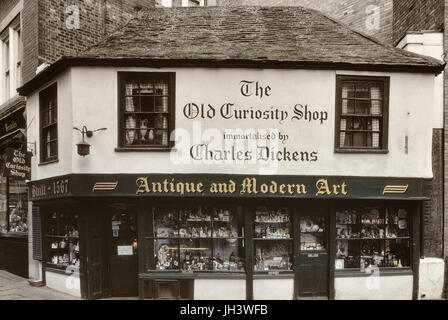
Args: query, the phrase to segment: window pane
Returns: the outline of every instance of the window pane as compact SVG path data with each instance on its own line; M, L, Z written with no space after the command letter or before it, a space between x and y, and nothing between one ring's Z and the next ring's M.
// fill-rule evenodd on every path
M0 176L0 232L7 232L7 192L6 194L7 188L7 178L2 176Z
M161 95L167 96L169 94L168 89L168 82L164 80L157 80L155 83L155 94L160 96Z
M383 210L375 208L371 208L373 209L369 209L362 213L361 218L361 237L364 238L375 239L380 238L384 238L385 232L384 227L385 229L385 219Z
M360 255L359 257L360 250L359 241L355 240L336 240L336 269L341 269L360 268Z
M409 240L399 239L394 240L386 240L386 244L385 267L410 267L410 244Z
M156 270L175 270L179 269L179 257L178 244L177 240L154 240Z
M382 88L380 86L374 85L373 85L370 90L371 90L371 94L370 98L373 99L378 99L378 100L382 99Z
M215 271L244 271L244 249L242 245L242 240L234 239L220 239L213 241L214 261L213 265Z
M283 240L267 241L260 240L254 242L255 250L255 271L285 271L292 270L293 261L292 248L292 242Z
M376 100L372 100L371 103L371 107L370 114L373 115L381 115L382 113L382 101Z
M390 238L409 237L408 215L406 209L400 209L390 208L387 210L386 227L386 237Z
M357 100L356 103L356 114L367 115L369 114L369 110L370 102L367 100Z
M211 253L211 240L199 239L184 239L180 241L180 256L181 266L182 270L189 271L209 271L213 270L213 261Z
M155 111L158 112L168 112L168 97L156 97L155 100Z
M202 206L194 209L181 209L179 212L180 221L179 222L179 236L182 238L211 238L211 226L212 212L208 210L203 210Z
M301 233L300 238L300 247L302 251L306 251L325 250L327 246L326 243L326 227L325 218L321 217L300 217L300 229Z
M213 208L213 238L233 238L242 237L243 224L242 217L238 215L234 210L223 208Z
M51 142L50 145L49 151L50 157L52 157L57 156L58 152L57 147L57 141L53 141L55 142Z
M356 132L355 132L351 134L353 134L353 146L360 147L365 146L364 139L365 136L364 133Z
M342 102L342 114L353 114L355 113L355 109L356 101L352 99L353 100L349 100L343 99Z
M46 240L48 251L48 258L47 262L58 267L74 267L78 268L80 265L79 229L79 215L73 213L53 212L49 217L47 221L47 230L49 235ZM52 237L51 235L54 235L58 237Z
M360 229L359 220L360 222L359 214L357 210L345 210L336 212L336 223L337 239L343 239L360 238Z
M384 256L385 250L384 245L384 241L374 240L363 240L361 243L361 256L360 265L361 271L363 271L363 268L367 268L376 266L377 267L384 267Z
M355 93L354 86L353 84L343 84L342 89L342 98L344 99L349 98L353 98L355 97Z
M28 188L25 181L21 180L9 179L9 205L10 213L9 222L10 232L28 232L28 223L27 219L28 207Z
M290 215L288 208L270 209L265 207L261 207L256 209L255 216L255 223L254 236L255 238L270 239L290 239L292 232L292 227Z
M126 96L135 96L139 94L139 86L138 82L128 82L130 83L126 83L125 88L125 92Z
M153 86L152 81L148 82L145 82L140 84L141 104L141 111L144 112L154 112L154 90Z
M169 209L157 208L154 214L154 237L163 238L169 238L178 237L178 214L177 210L173 209Z
M366 84L358 83L360 84L356 84L356 98L367 99L371 98L370 97L369 92L369 86L370 85Z
M139 97L126 97L125 100L125 111L128 112L134 112L138 110L139 110Z

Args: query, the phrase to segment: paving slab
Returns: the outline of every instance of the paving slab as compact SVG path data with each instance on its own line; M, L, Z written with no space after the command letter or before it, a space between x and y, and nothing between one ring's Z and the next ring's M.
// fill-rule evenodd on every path
M0 271L0 300L79 300L79 298L74 297L64 293L51 289L47 287L36 287L30 286L27 279L8 273L4 271Z

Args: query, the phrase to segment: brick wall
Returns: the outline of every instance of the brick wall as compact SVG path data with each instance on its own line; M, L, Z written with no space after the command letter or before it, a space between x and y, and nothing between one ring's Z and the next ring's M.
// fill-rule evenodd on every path
M314 0L217 0L217 6L224 6L247 5L277 6L302 6L322 11L333 18L341 21L355 29L375 37L384 42L392 43L393 0L322 0L318 1ZM367 10L370 5L379 6L379 28L371 28L366 22L370 14Z
M394 44L398 43L405 35L407 31L439 30L443 30L444 22L444 11L445 5L444 0L394 0L393 17L393 38Z
M24 55L23 78L25 82L33 78L37 67L43 63L52 63L60 57L66 55L74 55L85 50L98 42L136 14L135 7L154 7L154 0L34 0L24 0ZM79 28L67 28L67 20L72 14L66 12L67 7L75 5L79 8Z
M0 0L0 21L2 21L9 13L19 2L19 0Z
M434 129L433 134L433 146L432 150L433 172L434 177L430 185L430 189L431 201L425 201L423 205L423 241L424 255L427 257L443 257L443 234L444 230L443 225L443 195L443 138L443 129Z

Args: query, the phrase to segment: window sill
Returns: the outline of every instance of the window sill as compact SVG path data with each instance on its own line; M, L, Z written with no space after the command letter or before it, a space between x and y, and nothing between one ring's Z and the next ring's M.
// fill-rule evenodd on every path
M53 160L44 161L38 164L38 166L45 166L51 164L58 163L59 161L59 159L51 159Z
M356 154L388 154L389 152L389 150L385 149L358 149L354 148L352 149L346 148L348 149L335 148L334 151L336 153L347 154L345 153Z
M128 147L120 147L115 149L115 152L120 152L118 153L127 152L168 152L175 151L177 150L173 148L175 147L146 147L142 148Z
M407 267L402 267L404 268L379 268L379 276L396 276L413 275L413 272L411 268ZM370 277L375 274L373 273L368 273L362 272L356 269L350 269L348 270L335 270L335 278L359 277Z

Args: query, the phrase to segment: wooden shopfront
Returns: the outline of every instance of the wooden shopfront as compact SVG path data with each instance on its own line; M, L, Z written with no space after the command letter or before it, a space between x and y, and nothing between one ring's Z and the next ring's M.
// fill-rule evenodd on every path
M28 193L26 181L31 175L31 154L28 152L25 133L26 127L26 122L24 117L25 105L24 99L16 99L9 107L7 111L0 118L0 269L24 277L28 277Z
M338 297L338 282L356 278L361 287L367 278L379 272L383 278L392 280L397 277L411 281L410 294L415 296L418 283L420 211L421 201L425 199L424 180L383 178L213 175L131 175L70 175L31 183L30 192L35 214L39 213L42 224L41 240L44 274L58 273L67 277L79 274L79 289L83 298L96 299L113 296L138 296L142 299L296 299L314 297L334 299Z

